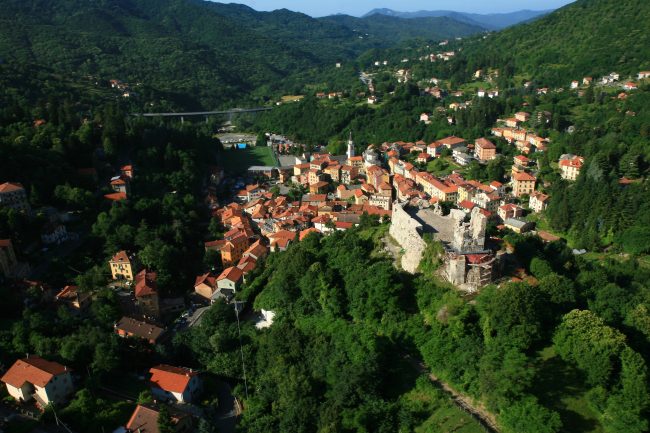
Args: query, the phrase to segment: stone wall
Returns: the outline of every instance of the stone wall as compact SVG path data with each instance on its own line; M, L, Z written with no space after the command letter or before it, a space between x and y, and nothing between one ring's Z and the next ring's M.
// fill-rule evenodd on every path
M414 219L403 209L403 205L395 202L393 206L391 225L389 232L392 237L398 242L405 252L402 258L401 265L404 270L410 273L416 272L426 248L426 244L421 235L422 225Z

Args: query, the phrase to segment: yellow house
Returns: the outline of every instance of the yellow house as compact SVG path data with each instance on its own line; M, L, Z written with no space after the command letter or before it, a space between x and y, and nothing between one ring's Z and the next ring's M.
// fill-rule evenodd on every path
M110 265L113 280L122 279L133 281L134 277L134 273L133 264L127 255L126 251L120 251L115 254L109 262L109 267Z

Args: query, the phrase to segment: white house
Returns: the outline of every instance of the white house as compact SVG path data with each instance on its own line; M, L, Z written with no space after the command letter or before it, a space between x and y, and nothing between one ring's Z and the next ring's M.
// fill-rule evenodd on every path
M152 375L150 379L151 390L154 397L166 401L175 401L181 403L190 403L197 398L202 389L202 382L198 371L182 367L176 367L162 364L148 370Z
M40 406L44 407L50 404L57 404L65 402L67 398L74 390L70 370L63 365L43 359L37 356L30 356L16 361L0 380L5 384L8 392L15 400L28 402L35 399Z
M530 194L529 203L529 208L537 213L541 212L547 208L549 196L540 192L536 191Z
M234 295L237 291L242 280L243 273L240 268L234 267L229 267L222 272L217 278L217 285L218 289L215 293L215 295L219 294L222 296L230 296Z

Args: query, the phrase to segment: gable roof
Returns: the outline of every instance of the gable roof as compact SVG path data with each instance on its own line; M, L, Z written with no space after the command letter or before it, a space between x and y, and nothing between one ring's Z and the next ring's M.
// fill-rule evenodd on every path
M214 288L216 284L216 278L213 276L208 271L208 273L201 275L197 276L195 282L194 286L195 288L201 284L205 284L212 288Z
M235 282L237 282L242 278L243 274L242 270L236 267L231 267L227 268L218 276L217 281L225 280L226 279Z
M161 364L150 369L149 371L152 375L150 382L151 386L157 387L165 391L179 393L183 393L186 389L191 379L199 374L199 372L194 370L181 367L177 367Z
M537 181L536 177L528 173L524 172L519 172L514 175L514 179L517 181Z
M30 356L23 359L17 360L7 372L2 376L1 381L19 389L26 381L38 387L43 387L52 380L53 377L63 374L67 371L67 368L59 363L46 360L37 356Z
M485 138L480 138L475 141L475 144L483 149L496 149L496 145L490 141Z
M137 337L155 341L163 334L165 330L158 326L139 320L124 316L115 326L116 330L120 330Z
M158 419L160 411L154 405L137 405L131 417L125 426L127 430L131 432L148 433L160 433L158 425ZM175 411L171 413L172 424L178 424L180 420L187 417L188 415Z
M23 184L19 183L10 182L6 182L2 184L0 184L0 193L9 193L21 190L24 190Z
M130 263L130 261L126 252L126 251L123 250L118 252L111 258L111 262L123 262Z
M157 294L157 286L156 282L157 278L157 274L154 272L149 272L145 269L137 274L135 278L136 285L135 288L135 296L138 297L147 296Z

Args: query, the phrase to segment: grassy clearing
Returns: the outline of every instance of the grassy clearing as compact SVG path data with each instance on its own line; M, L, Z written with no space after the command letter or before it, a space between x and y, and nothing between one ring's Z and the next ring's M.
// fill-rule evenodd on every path
M485 433L483 427L470 415L454 405L446 394L431 383L427 377L423 376L418 378L416 387L402 397L404 404L409 410L414 421L412 430L416 433L438 433L443 432L466 433Z
M257 165L260 166L278 166L271 148L266 146L259 146L257 147L250 147L246 149L226 150L221 154L222 159L222 163L226 171L230 173L244 173L249 167Z
M588 389L581 374L577 369L561 360L552 346L541 351L538 357L541 367L535 391L542 404L559 413L563 424L561 432L570 433L603 433L604 431L598 419L597 415L589 406L586 396Z

